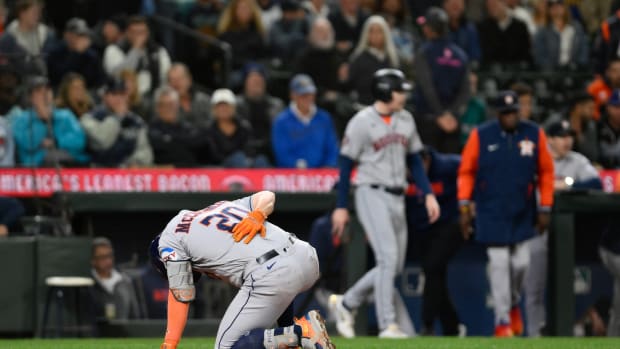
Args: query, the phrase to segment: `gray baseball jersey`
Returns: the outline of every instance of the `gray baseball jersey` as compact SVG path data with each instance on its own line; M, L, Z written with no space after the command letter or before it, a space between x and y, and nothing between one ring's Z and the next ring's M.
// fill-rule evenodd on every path
M254 238L250 244L236 243L233 239L231 232L233 226L240 221L252 210L250 196L234 201L221 201L199 211L182 210L169 222L161 235L159 246L160 255L163 260L171 259L178 260L190 260L193 269L226 281L235 286L240 287L246 267L258 257L275 248L285 247L291 234L266 221L266 238Z
M385 123L374 107L370 106L358 112L349 122L346 128L341 148L341 154L358 162L358 170L355 184L379 184L389 187L407 187L406 176L407 171L405 159L407 154L418 152L423 148L413 117L408 111L402 110L392 115L390 124Z
M586 157L579 153L570 151L566 156L560 159L554 159L554 168L556 177L571 177L577 182L583 181L599 177L599 175L597 171Z
M289 305L297 294L308 289L315 283L319 276L318 258L313 247L273 224L266 222L266 237L257 236L248 244L241 242L234 242L231 232L233 226L240 221L252 210L251 197L247 197L234 201L221 201L199 211L182 210L169 222L161 235L158 247L162 260L191 260L192 269L226 281L238 287L239 291L229 306L220 323L216 338L215 349L230 349L244 333L257 328L269 328ZM262 261L256 259L262 256L271 256Z

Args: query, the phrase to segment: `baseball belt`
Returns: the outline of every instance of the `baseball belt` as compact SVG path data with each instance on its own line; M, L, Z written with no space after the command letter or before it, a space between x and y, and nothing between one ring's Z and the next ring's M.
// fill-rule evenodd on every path
M256 262L260 265L265 263L266 262L279 255L280 253L275 249L273 249L256 258ZM288 236L290 237L288 239L291 245L294 244L294 240L292 236ZM285 250L286 252L286 247Z

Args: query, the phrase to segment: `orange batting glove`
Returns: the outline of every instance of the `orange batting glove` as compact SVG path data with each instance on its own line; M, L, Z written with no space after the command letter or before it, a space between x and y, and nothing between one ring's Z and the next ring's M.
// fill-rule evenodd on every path
M176 349L177 347L177 343L175 343L165 342L161 344L160 349Z
M232 231L235 242L239 242L245 237L244 243L249 244L255 236L257 234L260 232L261 237L266 237L266 229L264 225L266 218L265 214L262 211L254 210L247 215L243 220L234 226Z

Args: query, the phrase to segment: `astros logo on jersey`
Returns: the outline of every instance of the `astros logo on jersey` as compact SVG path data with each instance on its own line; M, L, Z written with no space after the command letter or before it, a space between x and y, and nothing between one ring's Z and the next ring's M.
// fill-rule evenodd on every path
M162 249L161 254L161 258L163 262L165 262L169 260L173 261L177 260L178 256L177 256L175 251L172 248L166 247Z
M534 152L535 144L531 141L527 139L522 141L521 140L518 145L520 149L520 155L523 156L530 156L530 157L534 155Z

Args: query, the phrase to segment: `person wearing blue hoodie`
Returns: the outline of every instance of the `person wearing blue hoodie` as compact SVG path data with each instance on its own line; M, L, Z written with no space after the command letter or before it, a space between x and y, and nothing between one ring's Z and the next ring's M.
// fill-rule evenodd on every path
M59 165L76 165L88 163L89 158L85 151L86 143L86 136L75 115L67 109L58 109L53 106L53 96L47 78L39 76L31 79L28 84L29 99L31 106L15 118L12 124L12 129L19 160L22 165L52 167Z
M277 116L272 127L272 144L277 167L284 168L309 168L336 167L339 153L337 136L331 117L327 112L315 105L316 87L311 78L304 74L298 74L290 82L291 100L290 106Z

